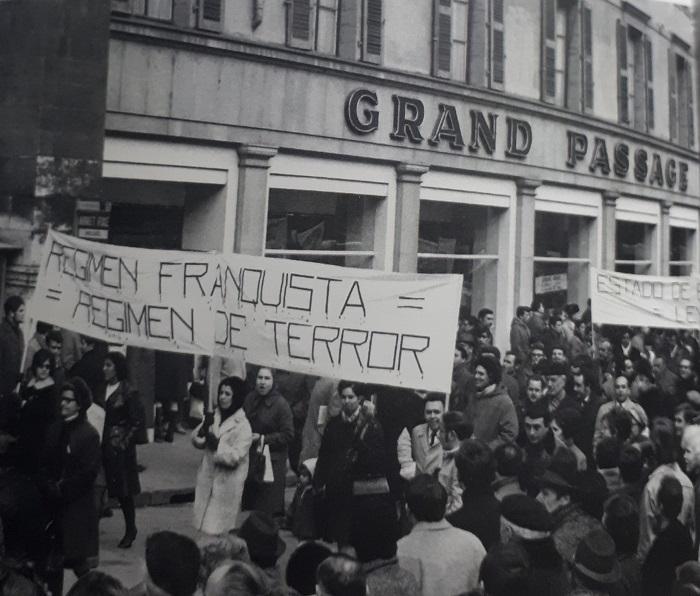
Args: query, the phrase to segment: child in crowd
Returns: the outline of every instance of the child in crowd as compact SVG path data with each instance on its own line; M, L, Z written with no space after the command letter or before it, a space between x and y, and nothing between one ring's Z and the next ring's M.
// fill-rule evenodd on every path
M317 458L313 458L305 461L300 465L297 486L295 493L287 514L287 526L299 540L310 540L316 538L316 532L314 514L314 496L312 488L312 482L317 460Z

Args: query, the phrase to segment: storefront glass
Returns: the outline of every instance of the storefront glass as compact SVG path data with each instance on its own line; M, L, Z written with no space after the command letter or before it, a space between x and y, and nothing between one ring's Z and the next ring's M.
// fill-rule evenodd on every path
M534 282L533 295L544 302L547 308L560 308L569 303L584 304L588 294L588 283L589 268L592 249L593 218L546 212L537 212L535 218L535 235Z
M487 306L495 309L497 292L498 252L498 219L503 210L494 208L453 203L423 200L420 207L419 241L417 269L419 273L454 273L463 275L462 306L474 314L481 308Z
M378 201L376 197L324 192L279 189L270 189L265 255L345 266L369 268L373 266L375 239L375 214Z
M653 247L655 226L650 224L617 220L616 225L616 248L615 271L632 274L652 274Z
M695 235L695 230L677 227L670 227L670 275L675 276L690 276L693 272L693 255Z

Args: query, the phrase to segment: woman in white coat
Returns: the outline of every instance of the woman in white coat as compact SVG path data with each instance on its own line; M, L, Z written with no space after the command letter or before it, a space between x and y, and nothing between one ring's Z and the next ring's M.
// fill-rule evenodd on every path
M236 527L236 519L241 507L241 500L245 481L248 473L249 453L252 441L252 430L242 407L246 393L244 380L234 377L227 377L220 382L218 390L218 404L213 415L207 414L203 422L192 432L192 440L195 447L204 450L204 455L198 472L194 506L194 524L197 529L207 534L217 534L227 532Z

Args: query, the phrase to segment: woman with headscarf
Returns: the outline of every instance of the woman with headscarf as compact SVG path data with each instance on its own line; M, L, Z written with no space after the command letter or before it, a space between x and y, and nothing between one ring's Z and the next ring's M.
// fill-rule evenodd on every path
M207 534L220 534L236 527L236 520L240 510L244 484L248 473L249 452L252 442L252 431L243 409L245 394L245 381L235 377L227 377L219 383L217 406L213 414L206 414L204 421L192 432L192 442L196 448L205 450L197 476L194 506L194 524L197 529Z
M136 537L135 512L134 496L140 493L140 487L136 456L136 438L142 423L137 392L127 383L127 368L126 359L120 352L110 352L105 358L103 368L106 383L104 400L105 408L105 418L102 443L103 464L109 496L118 499L125 521L126 529L124 537L118 544L119 548L129 548Z
M94 496L94 486L100 467L99 434L86 419L86 412L92 402L90 390L81 378L74 378L62 385L60 396L60 418L48 430L43 461L44 487L54 517L55 547L62 557L62 567L72 569L78 578L97 566L99 550L98 514ZM62 586L63 573L59 566L53 579L57 588ZM54 593L63 593L56 588Z
M35 474L39 468L48 429L56 419L58 413L57 390L53 377L54 359L51 353L45 349L40 349L34 355L31 363L29 380L20 387L19 400L18 435L17 450L18 462L21 469L31 475Z
M253 450L261 454L265 445L269 446L273 477L273 483L262 482L262 478L249 478L246 483L244 500L246 508L263 511L283 520L285 513L284 496L288 451L288 447L294 436L293 416L287 400L275 389L273 371L269 368L261 366L256 376L255 389L247 395L244 404L244 409L252 429Z

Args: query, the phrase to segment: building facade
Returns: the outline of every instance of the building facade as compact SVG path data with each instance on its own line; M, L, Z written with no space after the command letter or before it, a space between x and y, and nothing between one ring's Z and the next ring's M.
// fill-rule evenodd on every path
M698 272L700 190L695 99L696 69L693 22L689 9L653 0L112 0L101 200L76 202L75 232L80 236L135 246L230 251L392 271L464 274L463 305L473 314L486 305L496 312L496 344L504 347L514 307L539 297L549 306L586 302L591 266L643 274L689 275Z

